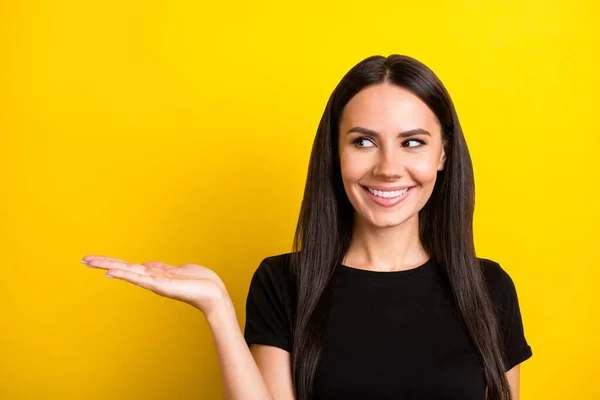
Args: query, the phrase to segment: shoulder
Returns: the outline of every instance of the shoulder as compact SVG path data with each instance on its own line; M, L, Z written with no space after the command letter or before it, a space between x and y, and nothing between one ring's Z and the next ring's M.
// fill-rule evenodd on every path
M515 319L520 312L519 309L517 291L513 280L509 274L504 270L498 262L484 258L479 258L487 288L494 307L495 308L501 324L505 324L507 320Z
M284 253L265 257L260 263L253 274L250 286L250 291L259 289L273 293L282 301L289 302L295 297L295 281L291 273L291 266L290 262L292 253Z
M283 254L272 255L265 257L261 263L261 267L264 263L266 269L279 269L284 270L289 269L292 253L281 253Z
M501 267L499 263L489 259L479 258L483 273L498 320L500 333L502 337L502 353L505 365L507 371L511 369L516 365L532 356L532 351L525 337L523 323L517 293L514 282L508 273Z
M267 279L276 282L287 282L291 281L292 274L291 273L291 259L292 253L284 253L280 254L265 257L259 264L254 274L253 279Z
M251 279L246 302L246 319L244 331L245 340L249 344L261 344L275 346L291 352L291 334L295 320L296 290L290 272L290 252L266 257L260 262Z
M481 266L485 281L490 291L490 294L494 297L505 297L515 291L514 283L511 277L501 266L498 262L485 258L478 258Z

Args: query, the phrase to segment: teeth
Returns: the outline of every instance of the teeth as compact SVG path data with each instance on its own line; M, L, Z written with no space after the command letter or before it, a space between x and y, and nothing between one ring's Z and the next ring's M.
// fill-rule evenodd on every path
M370 188L368 188L369 192L379 197L387 198L391 198L400 196L404 194L408 189L408 188L402 190L396 191L384 191L374 190Z

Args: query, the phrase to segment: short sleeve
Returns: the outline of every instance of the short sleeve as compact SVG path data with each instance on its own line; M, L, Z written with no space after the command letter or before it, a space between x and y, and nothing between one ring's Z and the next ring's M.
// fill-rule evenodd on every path
M290 277L286 263L286 259L282 256L267 257L260 263L251 280L246 303L246 319L244 331L244 337L248 345L255 344L261 344L275 346L291 352L292 301L293 297Z
M507 371L522 362L528 359L533 355L532 350L525 337L524 328L516 288L512 279L502 268L499 264L493 261L484 259L484 273L489 286L491 296L497 313L501 337L501 350L506 370Z

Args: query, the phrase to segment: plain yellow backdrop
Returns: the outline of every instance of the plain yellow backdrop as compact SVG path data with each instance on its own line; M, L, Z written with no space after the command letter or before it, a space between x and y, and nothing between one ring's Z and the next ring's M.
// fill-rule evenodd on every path
M476 182L475 236L478 255L498 261L513 279L517 288L526 334L535 356L522 364L521 399L600 399L598 385L600 282L598 249L599 193L599 8L595 1L355 1L254 2L140 1L4 1L0 2L0 262L0 399L220 399L223 395L216 356L208 328L199 310L86 268L79 260L87 254L103 254L138 262L197 263L216 270L226 283L243 327L248 283L261 258L289 251L298 214L312 141L328 97L345 72L362 59L373 54L407 54L424 62L438 74L454 99L474 163Z

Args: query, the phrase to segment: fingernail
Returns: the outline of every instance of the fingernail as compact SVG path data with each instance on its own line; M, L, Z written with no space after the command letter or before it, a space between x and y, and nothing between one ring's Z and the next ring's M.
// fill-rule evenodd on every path
M80 262L84 264L88 264L89 263L85 260L81 260Z
M107 275L103 275L107 278L113 278L113 276Z

